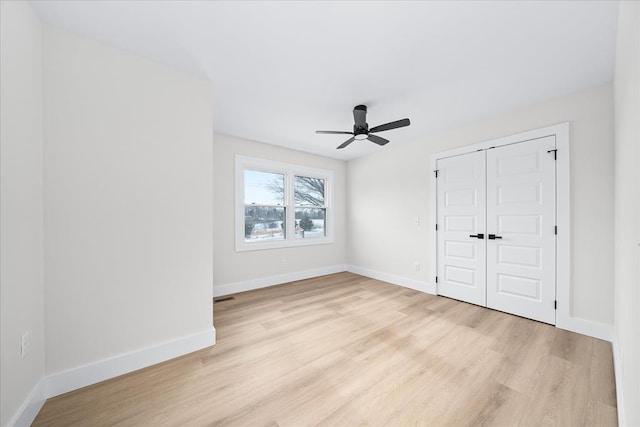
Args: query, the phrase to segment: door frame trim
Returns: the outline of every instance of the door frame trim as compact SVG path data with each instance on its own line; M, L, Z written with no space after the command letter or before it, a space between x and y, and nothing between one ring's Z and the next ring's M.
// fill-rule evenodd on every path
M465 146L435 153L430 156L430 169L436 171L437 160L449 157L487 149L551 136L555 137L557 153L556 174L556 223L558 227L558 234L556 240L556 298L557 302L556 321L556 326L565 329L572 330L571 307L571 217L570 152L570 126L568 122L558 124ZM430 205L429 234L430 265L434 266L431 280L437 295L437 285L435 278L437 271L437 233L435 229L437 217L437 181L434 173L431 173L429 207Z

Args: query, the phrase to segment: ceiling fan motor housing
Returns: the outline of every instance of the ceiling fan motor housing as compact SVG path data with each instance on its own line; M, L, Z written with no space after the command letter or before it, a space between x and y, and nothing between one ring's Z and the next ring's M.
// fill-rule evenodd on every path
M368 127L368 123L366 123L366 119L367 107L364 105L357 105L354 109L354 119L355 123L353 129L354 136L361 135L368 135L369 132Z
M360 126L354 124L353 131L354 135L368 134L368 125L366 122L364 127Z

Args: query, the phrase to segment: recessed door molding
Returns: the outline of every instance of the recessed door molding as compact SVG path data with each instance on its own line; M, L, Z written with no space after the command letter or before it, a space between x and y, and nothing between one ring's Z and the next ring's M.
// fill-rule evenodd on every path
M478 143L433 154L430 158L430 166L432 171L437 170L437 161L495 147L500 147L548 137L555 137L556 152L549 155L556 155L556 223L558 228L556 243L556 298L557 302L556 319L556 326L561 328L584 333L580 331L571 315L571 223L570 188L569 123L564 122L556 125ZM430 265L433 266L430 279L437 294L438 285L436 278L438 262L437 256L438 250L437 233L435 229L437 221L437 197L436 174L432 172L430 186Z

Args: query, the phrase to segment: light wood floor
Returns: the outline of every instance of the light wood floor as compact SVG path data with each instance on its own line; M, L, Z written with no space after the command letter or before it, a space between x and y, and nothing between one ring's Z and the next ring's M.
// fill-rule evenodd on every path
M617 418L611 344L544 324L441 297L428 295L349 273L342 273L234 295L235 299L214 304L218 341L214 347L48 400L35 421L35 426L48 425L144 425L327 426L387 425L399 426L478 425L616 426Z

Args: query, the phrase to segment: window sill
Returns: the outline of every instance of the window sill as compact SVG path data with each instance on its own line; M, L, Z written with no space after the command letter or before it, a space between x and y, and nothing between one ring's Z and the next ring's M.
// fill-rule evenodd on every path
M240 252L264 250L286 248L331 244L334 243L333 238L326 238L311 238L296 240L286 240L267 242L260 242L248 243L243 241L241 242L236 242L235 252Z

